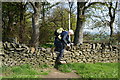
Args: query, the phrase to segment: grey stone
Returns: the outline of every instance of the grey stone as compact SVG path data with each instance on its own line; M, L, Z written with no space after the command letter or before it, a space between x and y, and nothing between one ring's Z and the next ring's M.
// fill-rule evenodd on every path
M46 53L50 54L51 52L51 48L46 48Z
M14 51L16 49L14 48L9 48L9 51Z
M11 48L16 48L16 44L14 43L9 44L13 47Z
M8 49L13 48L9 45L11 44L6 42L5 45L6 43L6 49Z
M90 49L85 50L89 52L92 50Z
M95 49L96 48L95 44L92 44L92 49Z
M41 48L41 51L45 52L47 50L45 48Z
M10 48L5 49L4 54L2 57L4 65L3 63L3 65L9 66L25 64L26 63L30 63L34 65L42 64L46 64L48 63L50 65L54 65L55 60L57 56L57 54L53 52L51 52L51 48L42 48L36 49L36 52L32 54L31 52L30 54L29 48L24 45L12 43L8 43L3 43L4 47L6 47L6 44L8 44L9 47ZM99 62L105 62L110 61L108 62L113 62L117 61L118 57L119 49L115 47L114 49L113 46L97 43L95 47L95 44L87 43L85 44L79 46L81 47L77 46L79 47L74 47L73 45L72 50L68 51L65 50L63 58L64 62L65 60L67 63L76 62L92 63ZM107 46L109 47L107 48L105 48L104 45ZM17 45L21 46L21 47L20 49ZM12 45L12 47L10 46L9 45L10 44ZM112 47L112 51L110 50ZM74 48L76 49L73 49Z
M75 55L79 56L80 54L77 52L75 52Z
M23 48L16 48L17 51L23 51L25 49Z

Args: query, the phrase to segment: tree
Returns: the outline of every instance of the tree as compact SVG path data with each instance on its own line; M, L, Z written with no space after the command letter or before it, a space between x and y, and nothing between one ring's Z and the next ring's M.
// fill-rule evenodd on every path
M25 13L25 8L26 4L22 2L20 2L20 7L19 5L20 11L20 21L19 34L19 42L22 43L24 42L24 38L25 30L25 15L24 17Z
M57 28L61 27L67 30L68 30L69 24L68 25L69 18L68 14L69 16L69 9L64 7L63 5L65 4L62 4L62 6L58 6L52 10L51 15L49 15L48 20L48 22L49 20L51 24L52 23L54 28L56 29ZM71 26L73 26L72 29L75 29L76 21L76 17L73 10L72 12L71 10L71 17L72 15L71 20Z
M2 6L2 19L3 25L2 23L3 33L3 37L2 35L3 41L8 41L8 38L15 38L17 33L18 33L18 29L17 28L19 27L16 27L16 24L19 24L20 17L17 15L20 15L20 10L19 12L20 8L20 3L9 2L3 3Z
M118 4L118 2L115 2L115 7L113 7L113 3L112 2L108 2L109 6L108 7L109 11L110 23L109 21L110 31L111 29L110 33L110 37L114 36L113 35L114 29L113 28L113 24L115 20L116 11Z
M51 8L59 4L61 2L58 2L54 4L51 5L49 2L45 1L46 2L42 2L42 11L41 9L42 15L42 21L43 27L45 22L46 22L45 19L47 11L50 11L48 10L53 9Z
M111 2L107 3L99 2L88 2L90 3L84 2L77 2L77 24L75 32L75 36L74 41L75 45L79 44L78 45L83 43L83 31L85 20L84 22L85 16L84 18L85 14L85 10L90 7L91 7L91 5L99 4L108 6L109 12L109 16L111 17L110 20L110 24L109 24L111 31L111 36L113 33L113 29L112 31L113 27L113 23L115 19L115 11L117 7L117 1L115 7L112 6ZM79 20L82 20L78 17L81 15L82 12L82 16L81 16L83 20L81 21ZM80 4L81 6L80 7L82 8L79 8L79 6ZM87 5L84 4L88 3L87 4Z
M92 28L98 28L103 27L104 28L109 27L110 29L110 38L111 36L110 41L112 40L114 31L115 25L118 25L116 23L116 19L115 19L117 14L117 10L118 2L114 1L116 2L103 2L105 3L101 2L100 2L96 5L91 6L91 8L88 9L88 14L92 20L94 22L92 23L96 23L92 25ZM91 9L92 8L96 9L95 10ZM103 28L102 31L104 31ZM114 26L112 25L115 24Z
M74 44L77 45L84 43L83 42L83 31L85 20L85 15L84 17L85 11L85 9L84 9L86 2L77 2L77 21L76 28L74 36Z
M72 10L74 3L75 2L69 2L68 0L69 4L69 19L70 17L69 21L70 19L69 23L70 21L69 27L73 28L72 27L71 18L72 17L71 13L72 15Z
M3 22L2 26L3 30L3 36L2 34L3 41L11 41L9 42L13 41L11 42L15 41L21 43L28 43L29 39L28 40L28 35L31 35L29 34L28 33L29 29L28 28L29 24L30 24L32 23L27 23L28 21L27 16L28 18L29 13L28 15L26 10L28 9L26 7L27 3L19 2L6 2L2 4L2 24ZM12 40L9 40L10 39Z
M65 6L67 5L64 3L58 3L60 4L50 10L48 11L47 11L46 15L47 15L45 19L45 26L42 26L40 29L40 37L42 37L40 40L40 44L41 44L48 42L52 42L51 41L53 42L54 38L54 31L60 27L64 28L64 29L68 30L68 18L69 8ZM72 18L71 16L71 26L73 26L72 29L75 29L76 21L76 14L75 16L74 12L72 8L71 14Z
M32 16L32 29L33 27L32 31L32 35L30 43L31 46L37 48L39 45L39 34L40 30L39 32L40 26L40 15L41 7L41 3L40 2L36 2L34 3L30 2L31 6L32 5L34 12Z
M42 16L41 17L42 21L41 19L42 24L40 28L40 37L43 37L39 39L40 44L45 44L45 43L53 41L53 37L54 37L53 33L54 31L52 23L50 22L48 18L49 18L50 15L53 15L49 13L53 10L51 9L60 3L59 2L52 4L48 3L50 2L44 1L46 2L42 2L42 9L41 14Z

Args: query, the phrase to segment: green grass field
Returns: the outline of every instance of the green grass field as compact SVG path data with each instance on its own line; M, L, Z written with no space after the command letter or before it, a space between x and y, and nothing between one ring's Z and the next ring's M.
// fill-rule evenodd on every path
M26 64L20 66L6 67L2 67L2 72L4 76L2 77L5 78L39 78L41 77L36 75L48 75L48 72L50 71L44 71L41 69L48 68L48 66L47 65L37 66L33 66Z
M86 63L72 63L70 64L63 64L59 66L59 70L63 72L70 72L74 70L75 70L78 75L80 75L80 77L85 78L118 78L118 63L94 63L96 64L88 63L84 64Z
M66 73L74 71L81 77L79 78L118 78L118 63L94 63L96 64L88 63L72 63L70 64L65 64L59 65L59 68L58 69L62 72ZM47 74L51 71L45 71L42 69L50 68L52 68L47 65L37 66L33 66L27 64L19 66L7 67L2 67L0 70L2 69L3 74L4 74L3 78L40 78L40 74L41 75L49 75ZM37 76L38 74L39 76Z

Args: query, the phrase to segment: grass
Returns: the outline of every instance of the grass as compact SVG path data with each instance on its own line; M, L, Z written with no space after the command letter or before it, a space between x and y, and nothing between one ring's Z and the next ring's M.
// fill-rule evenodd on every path
M86 63L73 63L69 64L63 64L59 66L59 70L63 72L71 72L72 70L76 70L76 72L79 76L80 74L80 77L85 78L118 78L118 63L99 63L91 64L93 63L89 64L91 63L84 64Z
M74 70L75 70L78 75L80 75L81 78L118 78L118 71L119 73L118 65L120 64L116 63L94 63L96 64L88 63L73 63L69 64L65 64L59 65L59 68L57 68L61 71L66 73L71 72ZM33 66L26 64L20 66L6 67L2 67L2 71L4 75L3 78L40 78L42 74L43 75L48 75L49 71L45 71L42 69L51 68L47 65Z
M48 66L47 65L39 66L32 66L28 64L25 64L20 66L6 67L2 67L2 73L4 74L3 78L40 78L39 74L40 75L48 75L48 72L50 71L45 71L41 70L44 68L48 68Z

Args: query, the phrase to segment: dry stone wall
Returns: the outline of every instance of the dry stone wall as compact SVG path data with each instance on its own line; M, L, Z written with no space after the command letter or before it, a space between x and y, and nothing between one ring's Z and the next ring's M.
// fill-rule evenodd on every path
M58 55L54 52L53 52L52 48L38 48L34 53L32 52L31 51L29 47L23 44L11 43L5 42L4 44L3 42L4 52L3 54L0 54L0 56L2 60L2 65L5 66L10 66L26 64L39 65L45 64L50 65L54 66L55 60L57 56ZM111 62L118 62L118 55L120 51L120 49L118 47L109 45L110 44L92 43L83 43L85 44L75 47L77 46L71 46L73 47L69 50L65 50L64 55L62 60L65 61L67 62L65 63L72 63L76 62L83 63L93 63L100 62L104 63Z

